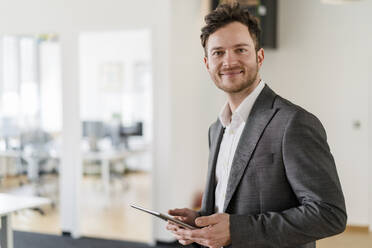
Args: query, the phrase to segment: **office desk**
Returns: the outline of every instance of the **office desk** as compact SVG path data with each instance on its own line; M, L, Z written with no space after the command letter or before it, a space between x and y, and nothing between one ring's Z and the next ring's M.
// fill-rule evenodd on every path
M36 197L22 196L0 193L0 209L1 223L0 240L0 244L1 248L13 248L13 233L11 225L11 214L16 211L25 209L30 208L38 207L42 205L50 204L51 202L49 199L45 198Z
M13 159L13 160L20 159L21 157L21 153L20 151L12 150L0 150L0 180L2 177L6 177L8 173L8 160Z
M137 150L133 151L127 150L106 150L108 151L88 152L83 152L83 154L82 159L87 162L92 161L100 161L101 167L101 178L104 190L107 194L109 192L110 176L110 164L111 162L120 161L124 161L129 157L134 155L146 151L144 150Z
M90 151L82 151L82 160L85 162L100 161L101 169L101 178L104 190L107 192L109 191L110 177L110 163L118 161L123 161L130 157L147 151L147 147L142 149L130 150L106 150L94 152ZM37 161L35 162L31 157L23 156L20 151L0 151L0 159L13 158L19 158L23 157L27 162L27 174L29 180L34 181L38 178L39 169L39 165ZM6 176L6 166L0 166L0 179L2 175ZM52 159L60 159L60 155L58 153L54 156L49 157Z
M21 158L25 160L27 164L27 178L31 181L36 181L39 177L39 161L37 157L30 156L26 156L23 151L15 150L1 150L0 153L0 179L3 175L3 177L7 176L8 172L8 165L7 160L10 159L18 159L20 160Z
M21 152L16 150L1 150L0 152L0 156L3 157L16 158L21 156Z

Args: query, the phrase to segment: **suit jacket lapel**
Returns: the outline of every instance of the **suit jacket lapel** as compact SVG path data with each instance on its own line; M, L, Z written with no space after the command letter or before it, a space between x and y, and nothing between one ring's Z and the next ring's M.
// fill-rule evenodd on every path
M222 124L218 120L211 128L210 134L211 136L211 144L209 158L208 163L207 184L203 206L205 206L205 210L208 215L214 213L214 204L215 206L214 198L216 182L215 177L215 171L217 159L224 131Z
M263 132L277 110L273 108L273 102L276 95L270 88L266 85L257 99L255 103L249 116L240 138L234 157L229 177L227 188L225 201L223 211L225 212L238 185L242 177L250 159L255 148Z

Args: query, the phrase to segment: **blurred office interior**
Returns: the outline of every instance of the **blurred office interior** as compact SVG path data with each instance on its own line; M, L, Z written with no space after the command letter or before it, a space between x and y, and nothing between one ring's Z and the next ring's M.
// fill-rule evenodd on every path
M80 37L80 81L81 145L82 170L81 187L83 198L81 206L81 233L85 236L150 242L150 220L144 219L141 228L134 229L124 210L132 202L149 206L151 179L151 143L152 117L151 108L152 90L150 32L146 30L130 30L128 31L96 32L81 32ZM61 47L57 34L36 34L34 35L4 35L0 37L2 70L0 126L1 192L17 195L26 195L46 197L52 200L52 205L20 212L13 217L13 227L17 230L60 234L59 171L61 157L62 105L61 64ZM142 192L134 198L127 195ZM136 48L137 44L141 46L140 52Z
M206 0L120 0L62 0L47 1L33 0L2 0L0 10L0 193L41 196L52 200L50 205L19 211L12 214L13 230L67 236L77 239L84 237L134 241L153 244L157 241L173 242L173 238L164 228L165 224L128 207L133 203L163 212L176 207L198 207L200 194L204 188L207 170L208 152L207 128L215 120L225 100L223 94L216 89L204 67L199 37L204 17L216 1ZM261 74L266 83L278 93L315 114L322 122L327 132L329 145L334 156L346 200L348 215L348 227L344 234L318 241L318 247L370 247L372 243L372 171L371 167L372 133L372 87L372 47L371 17L372 2L368 0L280 0L276 1L257 1L263 16L273 10L264 3L275 2L275 43L265 47L265 60Z

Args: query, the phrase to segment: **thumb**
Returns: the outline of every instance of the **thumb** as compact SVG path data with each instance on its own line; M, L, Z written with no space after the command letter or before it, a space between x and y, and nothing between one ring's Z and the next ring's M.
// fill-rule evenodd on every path
M195 220L195 224L200 227L202 227L217 224L219 221L219 216L218 214L214 214L209 216L204 216L196 218Z

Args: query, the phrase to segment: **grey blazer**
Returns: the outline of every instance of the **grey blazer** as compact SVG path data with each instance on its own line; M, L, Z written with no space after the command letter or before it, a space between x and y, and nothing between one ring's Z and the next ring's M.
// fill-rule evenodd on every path
M325 131L319 120L312 114L284 99L277 95L266 85L257 99L247 120L234 157L228 183L224 208L224 212L230 214L231 247L237 248L256 247L301 247L305 248L315 247L315 240L340 233L345 229L347 218L344 199L335 164L328 145ZM224 130L218 119L210 128L209 133L210 154L206 188L203 197L201 215L212 215L215 211L214 193L216 185L215 172L217 157Z

